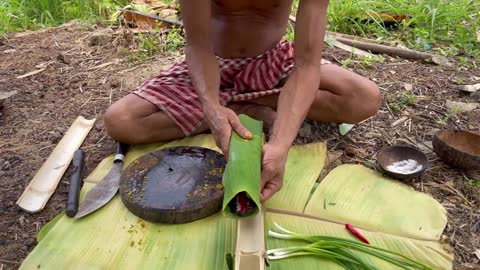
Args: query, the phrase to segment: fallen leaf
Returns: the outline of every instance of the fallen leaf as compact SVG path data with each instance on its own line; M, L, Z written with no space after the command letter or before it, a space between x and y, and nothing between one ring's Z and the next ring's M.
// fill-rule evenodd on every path
M4 92L0 92L0 108L4 107L3 106L4 100L5 100L10 97L18 93L18 92L14 90L15 91Z
M395 74L397 73L393 70L388 71L393 75L394 74Z
M474 253L479 260L480 258L480 249L477 249Z
M469 112L475 109L479 106L479 103L466 103L453 101L447 100L445 106L446 106L448 110L455 112L463 113L465 112Z
M11 54L17 51L14 49L8 49L2 52L5 54Z
M158 14L159 17L165 18L173 16L176 16L177 12L176 10L172 9L165 9L161 10Z
M434 55L431 59L433 63L437 64L438 65L445 66L449 66L449 67L453 66L453 64L449 62L447 58L442 56Z
M342 136L346 135L354 126L354 124L346 124L344 123L339 125L339 131Z
M327 153L327 157L325 161L325 165L324 166L326 167L336 161L342 156L344 152L343 151L335 150L333 151L328 151Z
M459 269L460 270L478 270L480 269L477 264L471 263L463 263Z
M473 93L469 96L475 100L480 102L480 91L477 91Z
M117 64L121 61L118 59L116 59L113 61L105 63L92 67L91 67L86 70L90 71L106 67L113 64Z
M403 116L392 123L391 126L394 127L404 122L410 118L406 116Z
M407 91L412 91L413 89L413 85L408 83L404 83L404 89Z
M299 134L300 137L308 137L312 135L312 127L309 123L305 122L304 122L301 127L298 134Z
M463 91L472 93L477 91L480 90L480 83L476 83L478 84L468 85L459 85L455 87L457 89Z
M8 98L18 93L18 92L14 90L15 91L4 92L0 92L0 100L3 100Z
M433 146L432 141L425 141L422 143L417 143L416 147L420 150L426 154L433 153Z
M56 61L47 61L49 62L45 62L37 65L35 67L38 69L46 68L47 67L51 64L55 62Z

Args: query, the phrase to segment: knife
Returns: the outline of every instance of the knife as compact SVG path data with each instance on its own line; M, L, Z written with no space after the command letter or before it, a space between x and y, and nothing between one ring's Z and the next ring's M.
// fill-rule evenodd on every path
M86 196L83 202L80 206L78 212L74 218L76 219L81 218L97 210L102 207L110 201L118 191L120 180L121 173L123 166L124 161L128 146L127 144L117 143L116 145L115 158L114 156L113 166L104 178L89 191Z

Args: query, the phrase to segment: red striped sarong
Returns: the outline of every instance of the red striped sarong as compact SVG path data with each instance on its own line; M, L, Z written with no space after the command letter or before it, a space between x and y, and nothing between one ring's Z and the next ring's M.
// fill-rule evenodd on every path
M290 74L294 64L294 44L283 39L277 46L256 57L248 58L226 59L217 57L220 71L220 102L224 106L230 102L246 101L269 95L280 93L280 88L276 88L279 82ZM153 103L172 118L187 136L195 132L205 121L201 102L192 83L185 60L174 65L169 69L161 72L158 76L146 81L134 90L133 93Z

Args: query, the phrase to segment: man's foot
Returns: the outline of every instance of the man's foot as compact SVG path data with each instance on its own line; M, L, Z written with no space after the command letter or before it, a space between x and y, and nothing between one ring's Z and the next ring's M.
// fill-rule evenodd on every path
M238 114L244 114L249 116L255 119L260 120L264 122L264 129L269 130L271 129L275 120L277 115L276 111L271 108L266 106L249 103L232 103L227 106Z

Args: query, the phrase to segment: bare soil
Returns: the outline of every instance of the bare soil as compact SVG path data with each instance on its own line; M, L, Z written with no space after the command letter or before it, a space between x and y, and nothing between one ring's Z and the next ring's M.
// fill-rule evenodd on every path
M81 148L86 151L86 174L93 170L102 159L113 151L114 144L105 132L102 115L111 104L126 94L142 81L155 75L181 57L180 52L159 55L141 62L130 62L128 55L136 53L136 46L131 33L122 29L114 29L112 39L103 46L90 46L90 35L101 27L86 27L78 23L71 23L61 27L10 36L0 41L0 91L19 91L16 95L8 99L0 111L0 233L0 269L17 269L23 260L36 245L36 235L41 227L64 209L68 190L68 170L43 211L32 215L22 211L15 204L24 189L77 116L81 115L89 119L97 118L95 125ZM455 65L451 67L436 66L428 63L411 61L385 56L385 63L370 64L354 59L348 67L358 73L375 81L380 87L383 97L382 108L376 116L355 126L346 136L340 136L337 124L324 124L307 121L302 128L296 143L327 141L329 152L329 164L324 172L342 163L360 163L376 169L376 155L382 147L394 144L410 144L422 149L428 156L430 161L429 168L421 177L409 183L416 189L431 195L448 210L448 223L445 233L445 238L455 250L455 269L478 269L480 259L473 253L480 248L480 180L477 172L467 172L453 168L439 160L431 148L432 135L435 131L445 128L459 128L480 134L480 109L460 114L451 114L445 107L445 100L475 102L473 98L454 89L457 83L478 83L480 79L478 68ZM396 102L409 86L404 84L410 84L417 100L399 112L393 111L391 104ZM348 53L337 49L326 48L325 58L337 64L350 57ZM44 67L43 72L20 79L16 77ZM394 126L391 124L405 116L405 121ZM477 181L464 180L476 177Z

